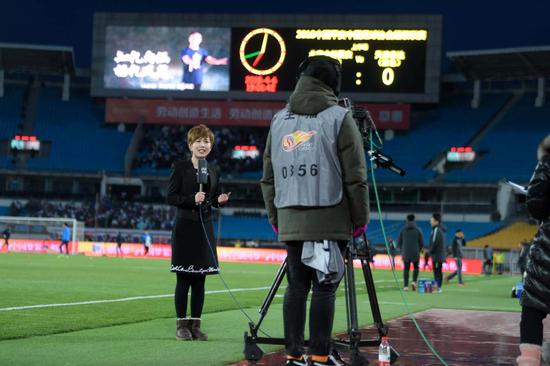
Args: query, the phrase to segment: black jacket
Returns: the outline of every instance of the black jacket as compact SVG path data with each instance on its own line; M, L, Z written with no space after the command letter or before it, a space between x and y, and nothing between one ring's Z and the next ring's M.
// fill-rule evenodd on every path
M429 252L434 262L438 262L442 263L446 262L446 252L447 254L445 236L446 229L443 225L439 224L433 228L430 237L430 242Z
M452 244L451 248L452 252L452 256L455 258L463 258L462 247L466 245L466 241L463 237L462 239L455 236L452 241Z
M205 202L200 207L195 204L195 195L199 189L197 182L197 171L193 166L191 160L178 160L173 163L169 180L167 195L167 203L178 208L177 213L177 218L191 219L199 221L199 207L202 209L202 214L203 220L211 220L211 206L220 207L217 200L219 195L218 189L219 177L219 171L218 167L212 164L208 164L208 184L203 188L206 194Z
M550 314L550 204L550 155L546 155L537 166L528 186L527 201L527 206L529 214L540 221L540 226L534 238L530 249L526 271L526 276L521 301L522 305L538 309Z
M415 222L407 222L405 226L401 231L398 240L398 246L401 251L402 259L405 263L410 261L415 262L419 261L420 253L422 249L424 244L422 232L420 230L417 226Z

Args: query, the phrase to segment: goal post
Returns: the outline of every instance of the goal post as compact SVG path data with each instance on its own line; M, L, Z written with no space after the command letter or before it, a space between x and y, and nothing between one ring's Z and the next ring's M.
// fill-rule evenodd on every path
M74 242L83 241L84 237L84 222L71 218L49 217L30 217L8 216L0 216L0 237L7 227L10 232L10 239L22 239L30 241L35 240L40 241L61 241L61 238L64 224L67 223L71 233L70 238L69 246L71 254L74 254L76 246Z

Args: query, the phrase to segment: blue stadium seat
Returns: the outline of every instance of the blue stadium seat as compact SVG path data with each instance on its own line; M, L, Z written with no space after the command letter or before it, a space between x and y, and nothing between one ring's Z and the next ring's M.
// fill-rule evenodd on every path
M17 124L21 122L21 110L25 85L20 85L6 84L4 87L4 96L0 100L0 140L4 139L8 140L14 137L18 132ZM8 156L0 156L0 168L10 168L12 158Z
M537 146L544 137L550 133L550 104L539 108L534 107L535 94L527 94L517 103L495 127L486 134L477 148L478 151L487 151L486 155L482 156L473 166L463 170L452 171L445 177L445 181L471 182L475 181L494 182L504 178L523 183L528 181L536 164L536 154Z
M35 170L99 172L99 171L114 172L122 172L124 168L124 157L132 135L131 132L118 132L114 126L103 127L104 109L95 105L89 94L89 90L72 89L70 101L61 101L61 88L41 88L37 115L34 132L40 139L52 141L50 156L46 158L37 158L29 160L27 168Z

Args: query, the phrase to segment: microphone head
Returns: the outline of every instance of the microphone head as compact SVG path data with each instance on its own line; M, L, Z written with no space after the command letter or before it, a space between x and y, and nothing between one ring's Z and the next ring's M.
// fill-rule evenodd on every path
M207 184L208 176L207 161L204 159L199 159L198 161L197 182L199 184Z

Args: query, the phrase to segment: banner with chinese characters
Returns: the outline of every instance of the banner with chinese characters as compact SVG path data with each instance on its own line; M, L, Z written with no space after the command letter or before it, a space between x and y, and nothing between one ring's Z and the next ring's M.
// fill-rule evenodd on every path
M285 106L285 102L235 101L162 100L144 99L119 99L109 98L106 103L106 123L137 123L193 125L203 123L212 126L258 126L269 127L273 116ZM410 114L410 104L361 104L369 110L378 128L383 129L405 130L409 128Z

